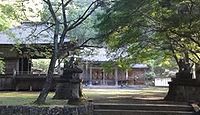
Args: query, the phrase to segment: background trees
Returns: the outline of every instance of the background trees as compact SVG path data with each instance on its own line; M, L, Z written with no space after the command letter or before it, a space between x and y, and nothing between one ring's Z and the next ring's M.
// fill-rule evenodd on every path
M48 94L52 81L53 74L55 67L56 62L58 58L64 57L69 55L69 51L74 51L75 49L79 49L82 47L86 47L86 43L92 38L89 38L80 44L77 44L77 43L73 41L68 45L64 44L66 43L65 41L70 38L68 38L69 32L76 28L80 25L102 4L102 1L98 0L92 1L90 3L86 8L79 12L77 13L79 14L77 17L73 18L68 18L69 15L71 10L70 9L71 5L72 7L76 1L70 0L61 0L57 2L52 2L49 0L42 0L46 3L50 16L46 21L47 22L50 24L54 32L53 41L53 50L49 67L48 72L47 79L46 77L46 82L44 85L43 89L40 94L35 103L40 104L44 103Z
M53 39L54 40L53 45L51 59L45 86L44 87L40 95L36 101L36 103L44 103L49 91L52 80L53 72L55 68L55 64L58 59L68 56L70 51L78 50L84 47L91 47L87 44L95 35L95 31L89 28L93 26L93 22L95 19L95 15L93 18L89 18L99 6L104 6L105 10L103 14L99 16L96 27L98 28L99 36L104 38L111 51L116 52L113 56L117 58L124 58L117 61L122 68L127 68L126 65L130 63L149 62L146 60L155 60L159 59L160 63L157 65L171 65L173 62L172 56L178 64L179 58L185 58L196 63L200 61L199 54L200 47L199 38L199 4L200 4L198 0L189 1L185 0L176 0L172 1L168 0L120 0L112 1L108 4L100 0L83 1L75 0L61 0L57 1L43 0L44 6L43 10L37 13L36 18L39 13L42 17L41 20L49 26L45 29L50 29L54 32ZM24 9L22 6L21 10L23 14L26 9L30 12L35 11L30 8ZM29 17L24 16L24 20L29 20ZM68 45L65 44L68 40L70 41ZM0 15L5 15L4 11ZM8 28L6 26L0 28ZM70 37L74 40L69 40ZM20 4L25 3L21 1ZM4 20L7 18L1 18ZM0 24L1 26L6 24Z
M200 56L199 51L199 20L199 8L200 8L198 0L187 1L187 0L176 1L164 0L141 0L118 0L113 2L112 2L108 9L106 9L104 14L99 17L99 21L98 28L100 32L100 37L101 35L105 36L105 40L109 47L115 52L120 50L121 54L120 56L128 59L133 62L144 62L148 60L155 60L159 58L161 63L159 64L166 64L167 61L170 64L173 56L177 63L180 58L184 58L191 61L195 63L199 63Z
M95 10L103 4L104 3L100 0L89 0L85 1L77 0L60 0L56 1L46 0L41 0L31 1L35 3L32 3L29 1L19 0L14 3L18 7L18 11L24 16L19 16L24 18L19 21L19 22L26 21L31 21L34 23L39 21L40 23L48 25L46 29L40 31L45 31L50 30L54 33L52 37L53 39L52 49L52 53L50 56L51 60L49 65L47 78L44 87L39 96L35 102L35 103L40 104L44 103L48 94L50 86L51 86L53 74L55 67L56 61L59 59L64 58L68 56L74 54L69 52L73 51L78 50L84 47L91 47L87 44L94 36L91 28L93 24L90 21L94 19L86 20L87 19L88 19L90 15L92 15ZM77 29L77 27L81 27L81 29ZM39 9L42 7L44 9ZM87 23L84 21L88 21ZM30 33L30 35L32 34L34 33Z
M20 20L19 17L19 12L18 12L14 9L18 6L14 5L6 4L7 3L3 4L4 3L0 4L0 32L5 30L7 29L18 20ZM0 74L3 74L4 72L4 62L2 58L1 57L1 56L2 55L0 51Z

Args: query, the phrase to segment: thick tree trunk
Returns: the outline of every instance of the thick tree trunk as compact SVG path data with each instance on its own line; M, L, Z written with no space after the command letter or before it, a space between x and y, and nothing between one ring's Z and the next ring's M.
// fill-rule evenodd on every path
M34 103L37 104L41 104L45 103L45 101L47 97L50 90L53 78L53 74L55 65L56 63L56 59L55 55L53 55L50 63L47 77L45 83L41 92L40 93L40 94L37 99Z
M40 94L37 99L34 103L37 104L41 104L45 103L45 101L48 95L49 91L50 90L53 78L53 75L56 62L58 58L58 51L59 53L58 46L58 41L59 27L59 23L57 20L55 25L54 32L54 39L53 50L52 48L53 52L50 63L48 71L48 73L45 83L41 92L40 93Z

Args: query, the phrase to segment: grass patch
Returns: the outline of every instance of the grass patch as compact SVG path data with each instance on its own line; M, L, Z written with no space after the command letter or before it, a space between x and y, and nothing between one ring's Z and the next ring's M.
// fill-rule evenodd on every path
M39 94L39 92L0 92L1 96L0 94L0 105L34 105L33 102L35 101ZM46 101L45 105L67 105L67 101L65 100L53 100L52 98L54 94L55 93L50 92Z
M87 100L88 99L97 100L116 99L122 99L124 98L128 100L126 101L130 101L127 99L137 98L141 98L158 97L162 97L166 94L168 89L167 88L163 88L152 87L148 88L144 88L140 90L128 89L83 89L83 92ZM35 101L39 94L39 92L0 92L0 105L32 105L34 106L33 102ZM48 97L46 101L46 104L41 106L60 106L67 105L67 100L53 100L52 98L54 94L53 92L49 93Z

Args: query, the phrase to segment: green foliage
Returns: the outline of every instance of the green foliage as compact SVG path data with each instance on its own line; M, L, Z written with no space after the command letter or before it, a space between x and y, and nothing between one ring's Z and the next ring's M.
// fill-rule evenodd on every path
M13 10L11 6L9 5L4 5L0 4L0 31L7 29L10 25L9 20L11 15L12 18L12 14Z
M108 35L105 38L105 39L108 45L114 51L121 49L123 47L124 52L126 52L132 55L128 55L129 57L127 58L131 58L136 62L141 62L148 59L157 58L157 55L161 55L159 54L163 52L159 52L155 46L153 45L154 41L150 41L151 36L147 35L152 33L148 32L145 32L149 29L144 26L148 23L146 19L142 16L141 12L147 12L149 9L148 1L143 2L145 1L135 0L136 1L129 0L126 0L122 1L116 1L114 5L107 12L106 10L104 15L100 17L101 22L99 23L98 27L100 31L100 33ZM143 4L145 5L140 7L137 5L141 5Z
M115 67L116 67L116 65L114 61L109 61L101 63L101 66L104 68L105 72L110 73L112 73L113 72Z
M167 58L165 60L161 58L159 58L155 60L149 60L144 62L149 65L150 68L149 69L145 74L145 75L147 78L148 79L152 79L156 77L172 77L171 73L173 73L177 72L178 68L176 64L176 61L172 58L173 59Z
M152 71L148 71L150 72L146 72L145 75L146 79L151 80L153 80L153 78L157 77L155 73Z
M104 14L99 16L100 23L96 26L99 30L100 36L104 36L106 42L113 52L117 52L119 50L125 50L122 52L127 52L127 55L121 58L133 59L131 61L140 62L144 62L148 60L152 60L161 59L158 64L166 66L170 65L169 61L175 56L176 60L180 58L184 58L186 51L189 55L190 60L197 63L199 59L200 54L199 52L200 48L199 29L200 14L198 9L200 8L200 1L196 0L192 1L181 0L177 1L157 0L116 0L109 8L105 10Z
M82 43L89 38L94 38L97 32L95 31L94 27L93 27L96 20L96 16L95 14L96 12L100 12L100 10L97 10L83 22L76 28L68 32L68 37L69 39L78 41L78 43ZM92 2L92 0L75 0L71 2L70 3L66 8L66 17L68 21L69 24L74 22L76 20L85 12L88 7ZM52 22L53 20L51 16L50 17L50 12L48 8L45 8L41 11L40 12L41 20L43 21L47 21ZM57 18L58 17L62 17L63 14L60 12L62 12L59 4L61 3L58 1L53 3L53 7L55 11L58 10L56 13ZM63 28L64 27L61 27L61 32ZM43 6L47 7L46 4Z
M23 17L23 12L20 10L18 10L22 7L19 2L17 2L13 4L0 4L0 31L2 31L6 29L20 21L24 19L25 17L24 15Z
M115 60L103 62L101 65L104 69L106 72L111 73L113 72L115 68L118 68L122 70L123 71L127 71L125 70L130 69L132 63L133 62L127 59L124 59L120 58Z
M123 59L122 60L121 58L117 60L116 63L119 68L124 71L131 68L130 67L131 64L129 60Z
M93 29L93 26L96 20L96 18L95 14L92 14L91 16L86 19L83 23L73 30L69 32L69 34L70 38L77 39L80 41L78 42L82 42L89 38L95 37L95 33L96 34L94 27ZM73 4L69 5L68 10L69 8L68 13L68 19L70 20L74 20L82 14L91 3L91 0L75 0L75 2ZM95 11L98 12L98 10Z
M4 61L0 58L0 74L3 74L4 73L5 65Z
M38 59L36 60L32 60L33 65L33 69L38 70L39 70L43 73L47 73L50 61L51 60L43 59Z
M184 57L184 53L187 52L189 53L189 57L192 61L197 63L200 58L199 59L199 54L198 52L200 48L199 36L199 20L200 22L199 13L200 3L198 0L190 1L183 0L179 1L171 1L170 4L172 4L168 7L163 7L159 4L156 5L156 9L154 10L155 14L156 15L152 15L152 18L160 20L158 21L160 22L156 24L157 27L160 26L159 29L161 31L156 32L156 37L165 37L165 43L168 43L168 49L172 50L173 49L175 54L178 58L180 57ZM170 45L171 49L169 47Z

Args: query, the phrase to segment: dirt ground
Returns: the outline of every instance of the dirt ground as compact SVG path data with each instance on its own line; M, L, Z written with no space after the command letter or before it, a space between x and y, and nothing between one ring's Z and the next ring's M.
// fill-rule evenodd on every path
M102 87L104 88L84 88L83 91L88 100L93 100L93 102L98 103L135 103L152 103L150 102L157 103L163 103L163 100L166 95L168 91L168 88L156 87L152 87L134 88L108 88Z
M106 86L104 87L100 86L102 87L87 87L83 88L83 92L84 96L87 100L91 100L96 103L175 103L173 102L167 102L163 101L163 100L166 95L168 91L168 88L156 87L137 86L131 87L110 87ZM27 105L32 104L39 94L39 92L18 92L0 91L0 105ZM67 104L67 100L53 100L52 98L54 94L54 92L50 92L52 93L49 93L46 103L48 105L60 105Z

